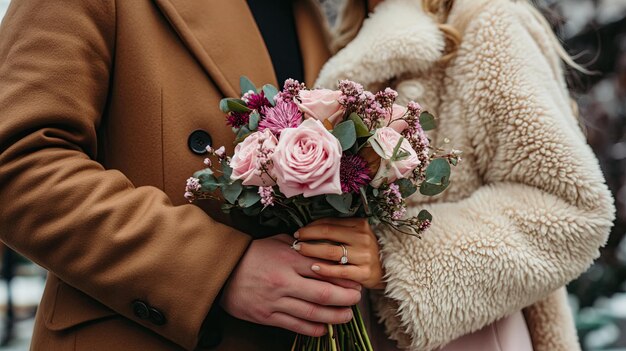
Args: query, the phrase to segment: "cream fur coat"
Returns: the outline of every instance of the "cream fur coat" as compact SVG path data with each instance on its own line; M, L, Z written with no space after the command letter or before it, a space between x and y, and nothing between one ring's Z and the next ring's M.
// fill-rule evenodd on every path
M375 90L389 84L400 92L400 104L414 99L439 117L439 127L430 136L434 144L461 149L464 153L464 163L453 170L451 189L434 199L416 195L412 200L415 212L426 207L434 216L433 226L421 240L385 229L378 231L388 282L384 296L375 299L375 307L391 338L409 350L432 350L523 308L536 351L574 351L580 349L564 287L588 268L605 242L614 217L613 203L597 162L572 111L554 39L537 14L525 1L491 0L479 11L473 11L480 2L476 0L457 0L449 19L453 24L468 15L472 17L465 25L463 41L454 60L444 69L437 64L444 46L444 38L433 20L422 11L418 0L386 0L367 19L356 38L328 62L320 74L317 85L332 88L340 79L349 78Z

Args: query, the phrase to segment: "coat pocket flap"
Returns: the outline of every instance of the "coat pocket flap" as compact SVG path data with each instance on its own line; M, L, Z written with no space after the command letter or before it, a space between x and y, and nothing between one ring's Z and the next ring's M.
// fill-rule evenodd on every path
M117 315L118 314L82 292L60 281L59 282L56 291L53 307L45 318L45 325L49 330L58 331L74 327L80 324L105 318Z

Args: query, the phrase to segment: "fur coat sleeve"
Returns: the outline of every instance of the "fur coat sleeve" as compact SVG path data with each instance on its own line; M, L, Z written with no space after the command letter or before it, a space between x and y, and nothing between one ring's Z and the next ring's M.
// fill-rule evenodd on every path
M570 105L558 56L551 42L552 38L527 3L495 0L481 9L467 24L459 53L446 72L451 98L442 97L442 104L454 104L470 142L469 157L475 158L481 186L467 198L454 202L439 202L413 208L414 214L425 208L433 214L433 226L421 240L383 228L378 231L387 281L386 293L376 300L376 307L389 335L402 347L412 350L432 350L494 321L543 299L585 271L599 254L599 248L605 243L614 215L613 203L598 164L579 127ZM458 1L451 19L476 5L476 1Z

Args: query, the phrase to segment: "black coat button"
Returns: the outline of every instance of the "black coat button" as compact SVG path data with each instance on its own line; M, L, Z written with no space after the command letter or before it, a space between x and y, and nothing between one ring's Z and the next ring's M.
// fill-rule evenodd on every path
M188 142L188 146L193 153L201 155L207 153L206 147L212 145L212 139L210 135L206 131L202 130L196 130L189 135Z
M220 344L222 340L222 335L218 329L210 328L206 328L199 343L199 347L209 349L214 348Z
M164 315L158 310L154 308L150 308L150 319L153 324L160 326L166 324L166 319Z
M138 300L137 300L132 303L132 306L134 315L140 319L144 320L150 318L150 311L148 306L145 302Z

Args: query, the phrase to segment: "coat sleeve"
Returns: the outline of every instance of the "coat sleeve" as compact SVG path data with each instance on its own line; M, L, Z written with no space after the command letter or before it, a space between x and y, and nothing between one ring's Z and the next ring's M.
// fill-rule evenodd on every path
M196 206L173 206L163 192L153 187L134 187L123 174L115 170L106 170L95 159L97 141L96 134L107 98L116 35L115 4L114 0L102 1L67 0L61 1L30 0L12 2L0 29L0 198L0 237L9 246L123 316L135 321L189 350L195 349L201 326L222 286L250 242L248 236L213 220ZM144 300L164 313L167 323L160 327L133 315L133 300Z
M450 87L455 99L460 99L459 109L449 108L464 117L472 151L465 156L474 161L483 184L468 197L458 202L442 202L412 208L414 215L424 207L434 215L433 225L421 240L383 228L378 232L388 281L384 296L376 300L376 307L388 333L403 347L413 350L431 350L545 298L586 270L599 254L599 249L606 241L614 216L613 200L604 180L597 161L588 145L572 111L556 53L548 44L552 34L543 29L529 8L504 1L492 1L468 26L456 60L449 66L448 75L453 78Z

